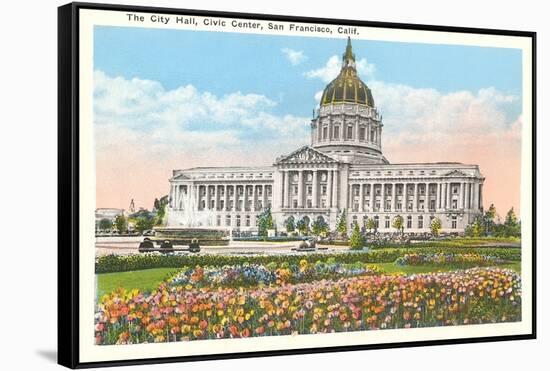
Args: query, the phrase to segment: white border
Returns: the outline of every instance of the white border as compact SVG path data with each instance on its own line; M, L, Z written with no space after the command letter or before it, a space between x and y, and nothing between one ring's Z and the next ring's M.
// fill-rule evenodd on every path
M522 321L515 323L372 331L315 335L281 336L241 339L226 339L171 343L104 346L94 346L95 245L94 236L95 223L94 216L95 204L95 166L93 120L93 29L94 25L156 28L187 29L206 31L228 32L227 28L217 27L177 25L173 23L166 25L150 22L151 13L139 13L147 19L141 23L129 23L125 11L112 11L81 9L79 34L80 48L80 101L80 201L80 266L79 289L80 293L79 354L80 362L92 362L181 356L298 349L303 348L377 344L416 341L471 338L493 336L531 334L532 299L531 273L532 259L532 237L530 233L532 225L532 176L531 172L532 94L532 51L530 38L432 31L358 27L360 36L354 36L355 39L499 47L522 49L523 87L523 108L521 194L521 216L523 231L529 231L522 236L522 278L523 282ZM231 32L301 36L343 38L348 36L335 32L331 35L317 33L275 32L266 30L268 21L257 20L264 26L264 30L232 30ZM192 16L199 21L206 17ZM287 25L294 22L275 22Z

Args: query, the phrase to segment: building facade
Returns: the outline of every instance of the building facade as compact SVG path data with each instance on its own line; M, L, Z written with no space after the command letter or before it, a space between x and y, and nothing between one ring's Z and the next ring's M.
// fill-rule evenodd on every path
M382 153L382 118L375 105L372 92L357 74L351 43L348 39L340 73L323 91L319 108L311 122L311 144L276 159L272 166L260 167L204 167L173 171L169 199L168 226L210 226L252 231L257 229L257 218L266 207L270 207L278 229L283 229L285 220L292 215L296 220L304 218L311 223L321 216L333 230L340 214L345 212L349 226L355 221L361 225L372 217L379 232L394 232L393 219L400 215L403 219L404 233L429 233L432 219L439 218L444 233L461 233L482 211L483 179L478 166L452 162L391 164Z

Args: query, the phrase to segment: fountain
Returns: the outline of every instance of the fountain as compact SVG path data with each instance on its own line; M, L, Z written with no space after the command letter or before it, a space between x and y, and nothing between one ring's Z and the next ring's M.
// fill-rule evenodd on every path
M172 207L168 209L167 218L167 227L154 227L155 235L149 239L154 244L169 248L180 245L190 245L192 241L196 239L202 245L217 246L228 245L231 237L230 230L222 227L214 227L216 215L212 210L198 210L198 201L193 192L188 192L184 198L180 202L181 208L176 208Z

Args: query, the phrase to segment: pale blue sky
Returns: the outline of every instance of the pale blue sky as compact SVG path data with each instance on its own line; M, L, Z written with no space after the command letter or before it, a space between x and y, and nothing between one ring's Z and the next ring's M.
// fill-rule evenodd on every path
M116 27L95 27L94 68L114 77L149 79L159 82L168 90L190 83L200 91L207 91L219 96L235 92L261 94L278 103L273 113L309 116L315 104L314 94L325 87L325 83L317 79L306 78L303 73L324 66L330 56L343 54L346 40L323 38L256 35L245 34ZM362 76L365 81L374 80L407 85L416 88L432 88L444 93L465 90L475 93L480 89L492 87L504 94L521 97L521 50L513 49L352 40L353 46L357 59L365 58L377 67L372 77ZM305 56L304 62L293 66L282 52L283 47L303 52ZM520 107L519 103L509 108L511 116L518 115Z
M346 45L346 39L336 39L113 27L96 27L94 35L94 120L96 132L98 195L99 205L122 206L127 203L128 186L136 200L149 200L164 192L171 169L199 166L252 166L272 164L275 158L309 143L311 111L318 105L315 97L339 71L339 64ZM454 161L479 164L486 179L486 202L497 204L497 208L519 207L519 167L522 122L521 117L521 51L513 49L352 40L360 77L371 87L376 105L383 117L382 149L390 162L425 162ZM127 171L148 175L144 184L118 182Z

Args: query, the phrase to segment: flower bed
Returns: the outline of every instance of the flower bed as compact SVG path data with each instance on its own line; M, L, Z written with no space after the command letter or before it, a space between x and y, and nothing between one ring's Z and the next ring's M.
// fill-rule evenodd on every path
M392 328L426 327L519 321L521 317L521 284L519 275L510 270L494 268L476 268L463 271L409 275L381 275L354 277L295 284L285 284L248 289L238 288L191 288L180 285L172 286L163 284L148 296L136 290L130 292L118 291L101 299L96 317L95 331L97 344L118 344L179 341L224 338L359 331Z
M288 283L309 282L314 280L338 278L381 273L378 268L364 263L342 264L330 261L328 263L319 261L313 264L308 263L304 258L297 264L284 263L279 266L273 262L266 265L252 264L233 265L229 266L184 267L181 271L168 281L169 286L184 285L190 285L194 287L231 287L265 285Z
M396 259L394 264L403 266L410 265L418 266L419 265L434 265L438 266L449 265L480 266L485 266L506 263L506 260L494 256L469 253L467 254L439 253L414 253L410 254L406 254L403 256Z

